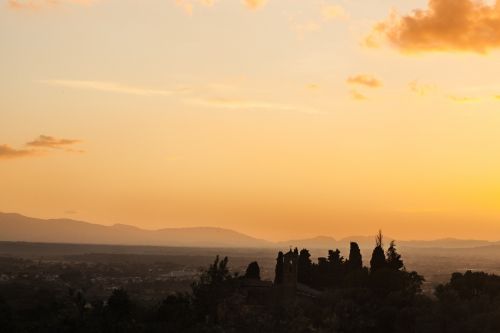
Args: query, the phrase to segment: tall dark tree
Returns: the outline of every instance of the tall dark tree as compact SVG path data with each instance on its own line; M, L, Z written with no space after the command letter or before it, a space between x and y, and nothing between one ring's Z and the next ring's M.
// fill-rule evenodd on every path
M275 271L275 275L274 284L277 285L282 284L283 282L283 271L284 267L283 266L284 256L283 252L280 251L278 254L276 266Z
M374 248L370 262L370 268L371 272L374 272L383 268L386 267L386 261L385 254L383 248L383 236L381 231L380 230L378 234L376 237L376 247Z
M401 255L397 252L395 242L391 240L390 246L387 251L387 267L394 270L399 270L403 268L404 266L403 260L401 259Z
M347 266L349 271L361 270L362 268L362 257L361 252L359 246L356 242L351 242L350 245L350 249L349 258L347 262Z
M245 277L251 279L255 279L260 280L260 268L257 262L255 261L249 264L246 270Z
M303 248L300 252L298 259L298 268L297 266L298 274L298 282L306 284L310 284L312 279L312 262L310 258L311 256L308 250Z

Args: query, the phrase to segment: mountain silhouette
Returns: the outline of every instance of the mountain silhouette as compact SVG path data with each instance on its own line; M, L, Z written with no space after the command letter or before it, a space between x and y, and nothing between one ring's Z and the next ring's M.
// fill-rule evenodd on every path
M45 242L64 243L101 244L128 245L186 246L193 247L269 247L272 243L255 238L227 229L207 227L179 228L167 228L156 230L146 230L133 226L118 224L111 226L106 226L68 219L51 219L47 220L27 217L19 214L5 213L0 213L0 241L7 241Z
M332 249L337 248L344 249L348 248L351 241L357 242L361 248L372 248L375 240L373 236L354 236L338 239L326 236L320 236L312 238L273 242L249 236L239 232L227 229L212 227L168 228L153 230L146 230L138 227L122 224L107 226L69 219L41 219L28 217L14 213L0 213L0 241L13 241L59 243L101 244L122 245L144 245L186 247L224 247L247 248L271 248L296 247L314 249ZM500 245L500 242L493 242L482 240L465 240L450 238L429 241L419 240L404 241L398 239L398 245L403 248L474 248ZM385 236L384 240L388 244L393 238Z

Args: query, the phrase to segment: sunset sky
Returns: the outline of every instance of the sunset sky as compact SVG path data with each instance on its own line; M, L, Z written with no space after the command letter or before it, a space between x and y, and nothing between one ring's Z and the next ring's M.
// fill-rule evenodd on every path
M335 237L373 234L381 227L387 235L401 239L429 239L445 237L500 239L500 1L444 0L89 0L0 0L0 210L44 218L62 217L104 224L124 223L150 229L168 227L213 226L228 228L271 240L327 235Z

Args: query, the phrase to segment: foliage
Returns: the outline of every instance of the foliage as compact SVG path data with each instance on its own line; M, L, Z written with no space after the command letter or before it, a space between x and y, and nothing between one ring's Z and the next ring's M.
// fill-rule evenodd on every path
M246 278L260 280L260 268L257 262L254 261L249 264L246 270L245 276Z

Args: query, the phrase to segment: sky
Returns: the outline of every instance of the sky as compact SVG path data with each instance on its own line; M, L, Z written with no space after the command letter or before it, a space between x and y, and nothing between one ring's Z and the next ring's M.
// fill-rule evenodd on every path
M171 227L214 226L232 229L265 239L278 240L326 235L336 237L375 234L381 227L387 235L400 239L430 239L449 237L500 240L500 1L450 0L81 0L0 0L0 210L44 218L62 217L109 225L120 223L151 229Z

